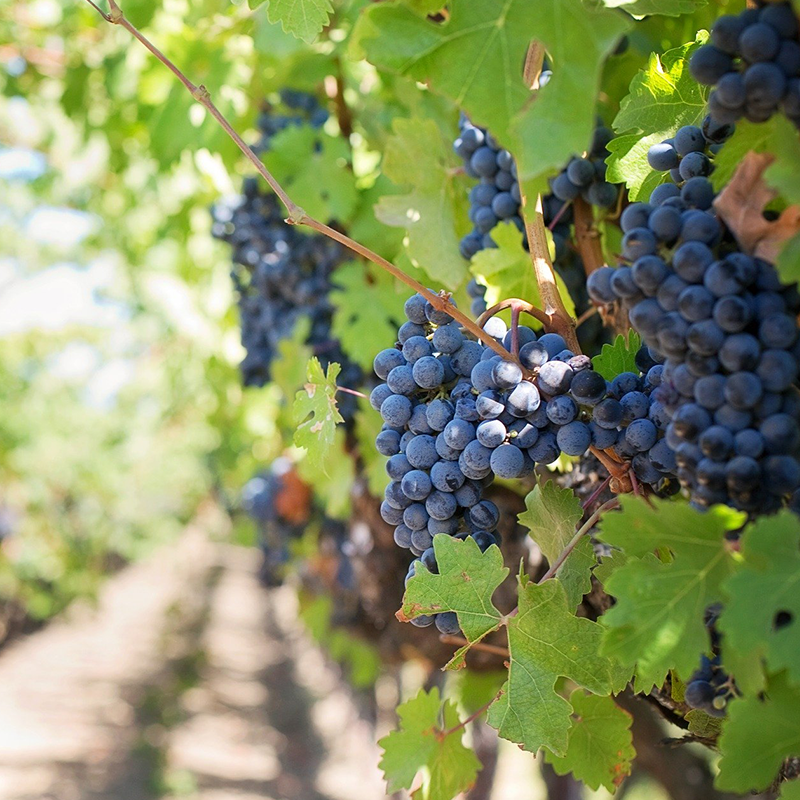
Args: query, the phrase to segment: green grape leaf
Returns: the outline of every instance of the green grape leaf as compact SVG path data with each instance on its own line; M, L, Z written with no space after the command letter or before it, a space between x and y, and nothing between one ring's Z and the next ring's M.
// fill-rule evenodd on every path
M575 534L583 513L580 501L572 490L560 487L552 480L535 487L525 498L526 511L518 515L519 523L529 529L531 538L535 541L550 564L554 563ZM589 537L583 537L558 571L557 576L564 586L570 608L576 608L584 594L591 590L591 570L596 562Z
M611 141L608 147L611 154L606 160L608 167L608 181L624 182L630 190L631 199L647 199L653 188L663 181L663 176L653 171L647 162L647 152L650 146L670 137L681 125L698 124L706 113L706 90L689 75L688 62L693 52L707 40L708 32L700 31L695 41L661 54L651 54L647 67L639 72L631 82L628 95L623 99L613 125L615 131L628 134Z
M721 790L745 793L765 789L773 782L786 756L800 756L800 688L789 683L784 673L771 679L764 698L753 696L733 700L728 705L728 716L718 741L721 757L716 785Z
M725 587L728 596L718 625L724 636L724 649L759 655L766 659L769 670L774 673L786 669L790 679L800 683L800 547L800 521L788 510L777 515L760 519L748 527L741 541L741 552L744 562L741 570L726 582Z
M509 676L500 696L489 709L488 723L497 729L501 737L521 745L525 749L535 753L542 745L558 756L565 756L568 747L571 705L554 690L557 679L562 676L597 694L609 694L611 686L610 662L599 654L602 631L599 625L587 619L574 616L569 609L565 590L559 581L549 580L541 585L530 583L524 574L519 577L519 613L507 620L510 656Z
M373 185L359 192L359 203L348 227L348 233L354 239L390 261L394 261L402 249L405 236L405 229L388 227L379 221L376 215L376 206L382 197L387 197L401 192L382 171L376 179Z
M726 141L724 146L714 158L714 169L710 177L712 184L718 193L730 180L746 154L751 151L762 152L770 148L775 122L782 115L775 115L765 123L752 123L744 119L737 122L736 129L731 137Z
M284 31L306 42L312 42L328 23L333 10L333 6L330 0L268 0L267 17L272 24L280 23ZM262 0L248 0L251 8L261 4Z
M382 270L370 267L365 262L349 262L338 267L332 277L334 288L330 295L334 310L332 329L346 354L366 371L371 370L374 357L381 350L392 346L396 342L398 326L404 319L403 306L406 292L399 292L394 278Z
M612 793L631 772L631 764L635 754L630 728L633 719L628 713L615 704L611 697L594 696L576 689L569 698L575 720L569 732L568 745L565 755L560 757L545 751L545 759L559 775L573 774L575 778L595 790L602 786Z
M502 0L496 3L477 3L470 0L454 0L449 4L450 18L444 23L429 22L398 3L374 4L361 18L356 38L371 64L412 77L454 101L475 123L489 128L517 157L519 174L530 194L546 188L546 176L563 165L572 154L586 150L595 125L595 102L602 68L606 58L630 24L624 16L608 9L586 5L580 0ZM524 58L532 39L543 43L558 68L549 83L539 92L535 103L529 103L530 94L522 78Z
M724 598L721 583L733 573L735 560L724 539L725 533L742 526L745 516L720 505L703 514L684 504L652 499L652 506L639 497L622 496L621 511L606 514L600 524L599 539L623 550L630 560L612 573L604 587L618 602L601 618L606 628L602 652L623 664L636 667L636 691L648 692L653 686L661 684L670 668L685 677L695 670L698 654L709 651L709 641L703 618L705 607ZM651 552L668 548L672 560L658 560Z
M776 267L783 282L790 283L800 281L800 234L797 234L785 242L776 262Z
M608 167L606 178L609 182L626 184L630 201L647 201L654 188L667 180L664 175L651 169L647 160L647 152L651 146L660 142L665 138L662 132L643 137L639 134L625 135L613 139L608 145L610 155L606 160Z
M414 187L407 193L382 196L375 209L376 217L386 225L403 228L407 231L406 252L413 265L423 270L433 279L451 289L457 288L466 275L467 265L459 253L458 219L462 216L460 205L464 200L451 170L454 165L453 155L434 120L398 119L393 122L393 136L387 141L382 170L395 184Z
M796 779L792 781L783 783L780 788L780 794L777 800L800 800L800 779Z
M359 398L359 409L356 415L356 422L355 431L359 446L359 453L364 464L363 470L371 494L377 497L383 496L387 481L385 466L388 459L377 451L375 447L375 440L382 427L382 420L379 414L374 413L368 402Z
M521 32L532 39L543 43L554 67L550 80L512 123L513 138L507 146L516 156L519 177L524 193L531 198L548 192L547 178L564 166L573 155L589 149L596 125L596 103L603 69L607 59L631 24L629 19L613 10L578 0L540 0L534 3L523 0L530 12L529 26ZM503 140L502 130L498 135Z
M621 8L633 16L640 17L653 15L672 16L679 16L693 12L707 4L708 0L603 0L603 4L609 8Z
M404 789L410 789L418 772L423 769L427 771L423 785L410 796L424 800L450 800L473 785L481 764L473 752L462 744L464 729L448 732L460 723L454 702L440 700L439 690L435 687L428 692L421 688L417 696L398 706L399 728L377 742L384 752L380 764L388 785L388 794Z
M592 358L593 369L609 382L622 372L632 372L638 375L639 371L635 361L636 354L641 346L641 339L635 331L629 330L627 336L619 334L612 345L606 344L602 346L601 353Z
M311 216L324 222L335 220L346 223L357 206L358 196L352 171L347 166L350 154L348 145L342 138L330 136L308 126L290 126L271 139L270 150L262 155L265 165L286 190L295 202Z
M489 307L501 300L515 297L525 300L535 306L541 306L540 296L529 254L523 247L522 236L516 227L510 223L499 223L493 230L491 235L498 247L485 249L472 256L471 271L487 288L485 299ZM574 304L561 277L556 272L556 283L566 309L571 316L575 315ZM524 324L538 329L542 325L532 317L523 315Z
M765 171L764 178L767 184L779 192L783 199L792 204L800 203L800 144L798 144L797 129L783 114L776 114L770 120L771 134L769 140L769 149L775 155L775 160Z
M662 55L652 53L646 68L637 73L631 82L628 95L623 99L613 125L615 131L635 131L641 133L665 132L665 138L682 126L697 123L706 113L705 90L694 79L689 72L688 63L694 51L707 41L708 33L700 30L695 41L667 51Z
M446 3L445 0L402 0L403 3L418 14L422 16L426 16L434 14L442 9Z
M321 465L335 437L337 423L345 421L338 410L336 399L336 380L341 370L341 365L332 361L325 372L317 358L313 357L308 361L307 374L307 381L303 389L296 393L293 410L298 427L294 435L295 446L306 448L307 459L317 466Z
M418 616L446 611L455 611L464 637L472 644L499 627L501 615L492 602L492 595L508 574L499 548L493 545L482 554L474 539L461 540L442 534L434 536L434 548L439 574L432 574L420 564L406 588L402 606L397 615L402 622ZM469 646L465 646L455 656L451 666L463 667L463 657Z
M450 18L445 24L428 21L401 4L388 2L373 5L363 13L356 36L369 61L377 66L406 75L429 85L432 90L448 97L471 115L476 123L487 126L501 139L506 139L509 121L531 97L522 80L522 68L526 52L531 40L538 37L537 22L539 4L534 5L524 0L502 0L496 3L476 3L469 0L453 0L449 4Z

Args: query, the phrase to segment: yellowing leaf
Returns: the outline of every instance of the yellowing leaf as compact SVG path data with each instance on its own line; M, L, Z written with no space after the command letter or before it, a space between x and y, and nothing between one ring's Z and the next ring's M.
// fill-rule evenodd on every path
M598 653L602 632L600 626L590 620L574 616L569 609L564 589L558 581L550 580L540 585L529 583L523 574L519 583L519 613L507 620L510 654L509 677L498 700L490 707L488 721L502 737L522 745L524 749L534 752L544 745L557 756L565 756L568 747L571 705L555 691L556 680L562 675L594 693L609 694L611 686L610 662Z
M523 246L522 235L512 223L500 223L492 230L492 237L498 246L480 251L472 258L471 271L487 287L486 298L487 305L491 306L501 300L514 297L522 299L536 306L542 306L530 256ZM567 311L572 317L575 313L574 304L561 277L556 272L556 283ZM536 328L541 327L539 322L532 317L522 315L523 324Z
M602 785L612 793L631 772L631 766L635 753L630 729L633 718L609 697L595 696L587 694L581 690L575 690L570 697L575 720L569 732L568 749L562 758L545 751L545 758L559 775L571 774L595 791Z
M427 773L421 788L412 793L412 797L428 800L449 800L471 787L481 766L474 753L462 744L463 729L447 733L460 723L455 706L451 701L441 702L438 688L434 687L429 693L422 690L413 698L398 707L399 729L382 738L378 744L384 751L380 766L388 783L388 793L410 789L418 772L425 768Z

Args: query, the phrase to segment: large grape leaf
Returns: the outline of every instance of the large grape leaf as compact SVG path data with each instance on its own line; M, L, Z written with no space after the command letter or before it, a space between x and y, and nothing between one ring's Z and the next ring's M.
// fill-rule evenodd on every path
M716 782L717 787L725 791L746 792L766 789L776 777L785 757L800 756L800 688L789 683L784 673L771 679L765 696L753 696L733 700L728 706L729 712L719 740L719 747L722 757L719 763L719 772Z
M649 504L639 497L622 496L622 512L605 515L600 524L599 538L623 551L630 560L614 571L604 585L617 602L601 619L606 627L602 651L624 665L636 665L636 691L648 692L654 686L662 683L668 671L674 668L684 678L696 668L698 655L709 650L709 641L703 618L706 607L723 599L721 583L733 573L735 559L724 538L726 532L741 527L745 515L719 505L702 514L685 504L654 500ZM660 560L652 556L653 551L666 548L672 554Z
M562 758L545 751L545 759L559 775L573 774L575 778L596 791L602 785L612 793L630 773L635 751L630 730L632 719L628 713L615 704L612 698L587 694L581 690L574 690L570 697L575 720L569 734L567 752Z
M691 13L707 4L708 0L603 0L603 4L609 8L620 8L634 16L641 17L651 15L676 16Z
M334 289L331 293L331 302L335 308L332 329L348 356L366 371L371 370L374 357L380 350L392 346L396 340L398 327L404 320L403 306L405 297L408 293L399 291L394 278L382 270L370 267L363 262L351 262L338 267L332 277Z
M510 223L500 223L492 230L492 237L498 246L480 251L472 258L471 271L487 288L486 301L489 307L501 300L514 297L522 299L536 306L541 306L540 298L530 255L523 247L522 236L516 227ZM571 315L575 314L574 304L560 275L556 274L556 282L567 312ZM540 327L540 323L532 317L522 315L523 324L536 328Z
M472 751L462 744L464 729L448 732L460 723L454 702L449 701L441 702L438 688L434 687L429 693L422 688L415 697L400 705L397 710L401 726L377 742L384 751L380 764L388 785L388 794L404 789L410 789L418 772L426 769L425 782L410 796L424 800L450 800L471 787L481 766L480 762Z
M537 544L550 564L554 563L576 532L576 527L584 514L580 501L571 489L561 488L553 480L539 484L525 497L526 509L518 517L520 523L529 529L531 537ZM596 562L589 537L583 537L558 571L557 576L564 586L570 608L574 609L591 589L591 570Z
M493 3L454 0L449 5L449 19L443 23L429 22L398 3L375 4L364 13L356 38L368 58L375 65L411 76L450 98L477 123L490 129L517 157L519 174L531 195L546 188L543 178L566 162L571 155L587 149L595 122L595 102L603 63L629 25L624 15L578 0L499 0ZM535 103L528 103L531 96L521 77L526 53L532 39L543 43L556 69L551 81L539 93Z
M508 574L499 548L492 546L482 554L474 539L459 540L443 534L434 537L434 548L439 574L430 573L420 563L415 575L408 583L401 608L397 615L402 622L418 616L446 611L455 611L464 636L472 644L499 627L501 615L492 602L494 592ZM469 648L464 648L454 656L451 666L462 666L464 652Z
M489 127L499 138L507 140L509 122L530 97L521 77L525 54L531 39L537 36L536 22L539 5L523 0L500 0L494 3L477 3L470 0L453 0L449 5L449 20L444 23L429 22L401 4L394 2L375 4L363 13L356 36L369 61L377 66L407 75L428 84L432 90L445 95L470 114L476 123Z
M336 379L341 370L341 365L332 361L328 366L326 374L316 356L308 361L307 374L307 381L303 389L297 392L293 407L294 414L298 425L294 435L295 446L306 448L308 460L317 466L321 465L335 437L337 423L345 421L338 410L336 399Z
M262 157L266 166L295 202L311 216L326 223L332 220L346 222L355 209L358 199L354 175L348 167L349 146L342 138L329 136L308 126L290 126L271 139L270 148Z
M567 753L572 706L554 690L556 682L561 675L596 694L609 694L611 687L610 662L599 654L602 631L599 625L587 619L574 616L569 609L565 590L558 580L550 580L540 585L530 583L526 575L519 575L519 613L507 619L510 656L509 676L501 695L489 709L488 721L503 738L520 744L525 749L535 753L542 745L560 757Z
M725 587L728 597L718 624L724 634L724 649L766 657L770 672L786 669L791 680L800 684L800 521L788 510L777 515L761 519L749 526L742 539L741 552L744 558L743 568L726 582Z
M517 158L518 173L525 193L529 199L547 191L546 178L563 167L572 155L589 149L596 123L596 102L602 71L607 57L613 52L621 37L630 28L630 20L618 12L581 0L521 0L526 2L532 16L527 35L544 44L553 68L552 78L537 94L536 98L512 123L513 138L509 147Z
M695 41L668 51L662 55L652 54L646 67L631 80L629 93L623 100L613 125L615 131L627 134L611 141L609 148L611 155L606 159L608 166L608 181L624 182L629 189L633 199L647 199L651 190L663 180L661 174L653 172L647 162L647 152L650 146L670 137L680 126L699 123L706 112L706 91L690 75L688 65L691 54L709 38L707 32L701 30Z
M641 339L635 331L629 330L626 337L619 333L612 344L603 344L600 354L592 358L593 369L609 381L613 380L616 376L623 372L639 373L636 365L635 356L641 345Z
M454 162L451 149L447 146L435 121L416 119L397 119L393 124L393 136L387 141L382 170L395 184L414 187L406 194L384 195L374 209L377 218L386 225L407 229L406 252L412 263L426 272L430 277L451 289L456 289L466 276L466 263L459 254L458 220L464 199L457 187L452 169Z

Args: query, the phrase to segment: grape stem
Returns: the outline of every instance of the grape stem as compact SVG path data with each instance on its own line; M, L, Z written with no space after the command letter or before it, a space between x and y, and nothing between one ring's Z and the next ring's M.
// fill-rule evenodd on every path
M605 512L619 507L619 501L616 497L601 505L578 530L537 584L540 585L549 579L555 576L557 572L580 541L582 537L590 531Z
M466 726L478 718L489 709L489 708L501 694L501 690L489 701L483 705L458 724L448 729L436 731L436 738L441 741L448 736L463 730Z
M548 329L561 335L575 354L581 353L575 330L575 322L567 312L557 286L554 269L550 258L549 247L544 221L541 195L537 195L535 203L531 206L522 188L523 183L521 175L519 181L521 200L521 207L520 211L524 224L531 259L544 311L549 320ZM544 47L540 42L532 41L527 51L524 72L525 85L537 91L544 57Z
M477 324L481 326L486 324L487 320L506 308L511 308L513 313L523 311L541 322L547 327L549 319L545 313L540 309L526 301L516 298L508 298L497 303L483 312L477 320Z
M336 391L337 391L349 394L360 398L367 399L368 397L367 395L359 391L354 390L346 387L336 385Z
M579 195L574 201L573 207L575 230L577 245L587 277L593 272L603 266L605 262L603 257L599 234L595 225L591 205Z
M140 32L124 15L116 0L108 0L109 12L105 12L92 0L86 0L107 22L124 28L171 71L197 102L201 104L223 129L273 190L287 210L288 216L285 222L291 225L305 225L322 234L339 242L357 254L371 261L424 297L437 310L447 313L461 325L505 360L516 361L514 357L498 342L458 309L451 301L448 293L434 293L373 251L342 233L309 216L303 209L295 203L254 152L234 129L212 101L210 94L205 86L195 84L165 55Z
M608 475L602 482L583 503L582 507L584 511L591 506L609 484L613 476Z

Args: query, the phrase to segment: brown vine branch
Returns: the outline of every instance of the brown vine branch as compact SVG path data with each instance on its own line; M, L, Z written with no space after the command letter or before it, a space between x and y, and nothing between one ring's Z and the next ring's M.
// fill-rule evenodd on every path
M599 507L577 531L571 540L565 547L544 575L537 583L540 585L555 575L582 538L598 521L602 514L619 506L619 499L613 498Z
M587 277L593 272L603 266L605 262L602 251L599 234L595 225L591 205L585 201L582 197L578 196L574 201L573 210L576 239L577 245Z
M545 314L549 317L549 326L552 331L561 334L570 349L577 354L581 352L575 331L575 324L567 312L559 292L550 256L543 214L541 196L537 196L535 203L532 208L524 192L520 180L521 198L521 215L523 219L531 259ZM532 89L537 89L544 57L544 47L540 42L532 41L528 48L524 69L524 84Z
M92 0L86 0L107 22L123 27L175 75L196 101L203 106L241 150L285 206L288 213L287 224L303 224L339 242L363 257L371 261L423 296L438 310L448 313L467 330L506 360L516 360L506 349L472 320L456 308L447 295L440 295L432 292L391 263L360 243L309 216L301 207L294 203L280 184L271 174L253 150L247 145L214 104L206 87L194 85L178 67L127 20L116 0L108 0L110 12L106 13Z

